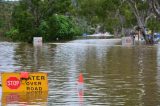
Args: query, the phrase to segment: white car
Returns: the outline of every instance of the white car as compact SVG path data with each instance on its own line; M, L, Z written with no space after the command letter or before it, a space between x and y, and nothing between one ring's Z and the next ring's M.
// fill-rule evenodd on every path
M106 32L102 35L105 36L109 36L107 37L113 36L115 36L107 32Z

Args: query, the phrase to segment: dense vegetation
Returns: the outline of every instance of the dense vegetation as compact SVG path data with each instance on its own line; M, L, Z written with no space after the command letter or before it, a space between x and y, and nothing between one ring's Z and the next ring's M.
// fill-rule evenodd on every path
M81 34L80 28L76 25L76 23L71 16L65 14L71 9L71 1L69 0L65 0L65 2L61 2L64 0L51 1L45 0L44 1L40 0L21 0L15 7L12 14L12 28L6 34L6 36L11 38L15 41L24 41L31 42L34 36L41 36L43 37L45 41L52 41L58 39L63 40L72 39L73 37Z
M160 18L160 6L160 1L156 0L78 0L79 8L79 12L80 16L85 16L83 17L87 20L88 24L95 28L99 28L99 30L104 32L107 31L108 31L115 34L113 35L122 35L126 33L127 31L132 29L136 26L141 26L139 27L145 26L151 29L155 29L155 31L160 31L160 27L156 27L160 25L160 21L157 19ZM99 27L100 25L100 29Z
M11 16L13 9L16 4L15 2L9 3L11 2L1 2L0 0L0 35L3 34L11 28Z
M0 21L0 31L4 31L8 33L4 34L15 41L24 41L31 42L34 36L41 36L47 41L53 41L57 39L64 40L71 39L75 36L82 35L82 33L89 33L104 32L108 31L116 36L126 35L127 31L135 28L135 26L141 26L139 27L145 26L151 29L156 32L160 32L160 0L20 0L20 2L0 2L0 13L1 14Z

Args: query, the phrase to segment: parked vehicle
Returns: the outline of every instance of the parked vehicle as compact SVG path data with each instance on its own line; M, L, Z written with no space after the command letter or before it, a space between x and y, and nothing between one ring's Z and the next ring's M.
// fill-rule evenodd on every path
M159 43L160 41L160 33L154 33L154 43Z

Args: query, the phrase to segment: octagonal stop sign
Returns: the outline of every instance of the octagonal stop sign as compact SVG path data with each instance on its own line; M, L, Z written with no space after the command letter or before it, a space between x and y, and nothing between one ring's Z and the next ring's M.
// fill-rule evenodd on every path
M1 77L2 81L2 92L7 92L5 93L12 92L30 92L37 91L35 92L40 91L48 91L48 77L47 79L48 74L47 73L39 72L32 72L26 73L10 72L3 72L2 74L1 72L2 79Z
M9 77L6 82L7 87L11 89L18 89L20 86L20 80L16 77Z

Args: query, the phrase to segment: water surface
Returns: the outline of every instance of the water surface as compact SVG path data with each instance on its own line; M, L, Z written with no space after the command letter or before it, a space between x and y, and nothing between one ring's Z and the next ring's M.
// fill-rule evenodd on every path
M45 97L43 101L36 97L35 99L23 101L16 99L16 96L12 96L15 98L9 98L8 101L3 96L1 101L7 104L14 104L18 105L27 104L48 105L55 106L59 105L60 106L88 106L92 105L113 106L155 106L160 105L160 45L138 45L130 47L121 46L118 39L94 39L92 40L78 40L72 41L65 43L47 43L40 47L33 47L31 44L17 43L0 42L0 71L17 71L44 72L48 73L49 86L49 90ZM77 80L78 76L82 71L84 78L84 85L83 92L79 92L77 89ZM84 93L81 96L80 93Z

